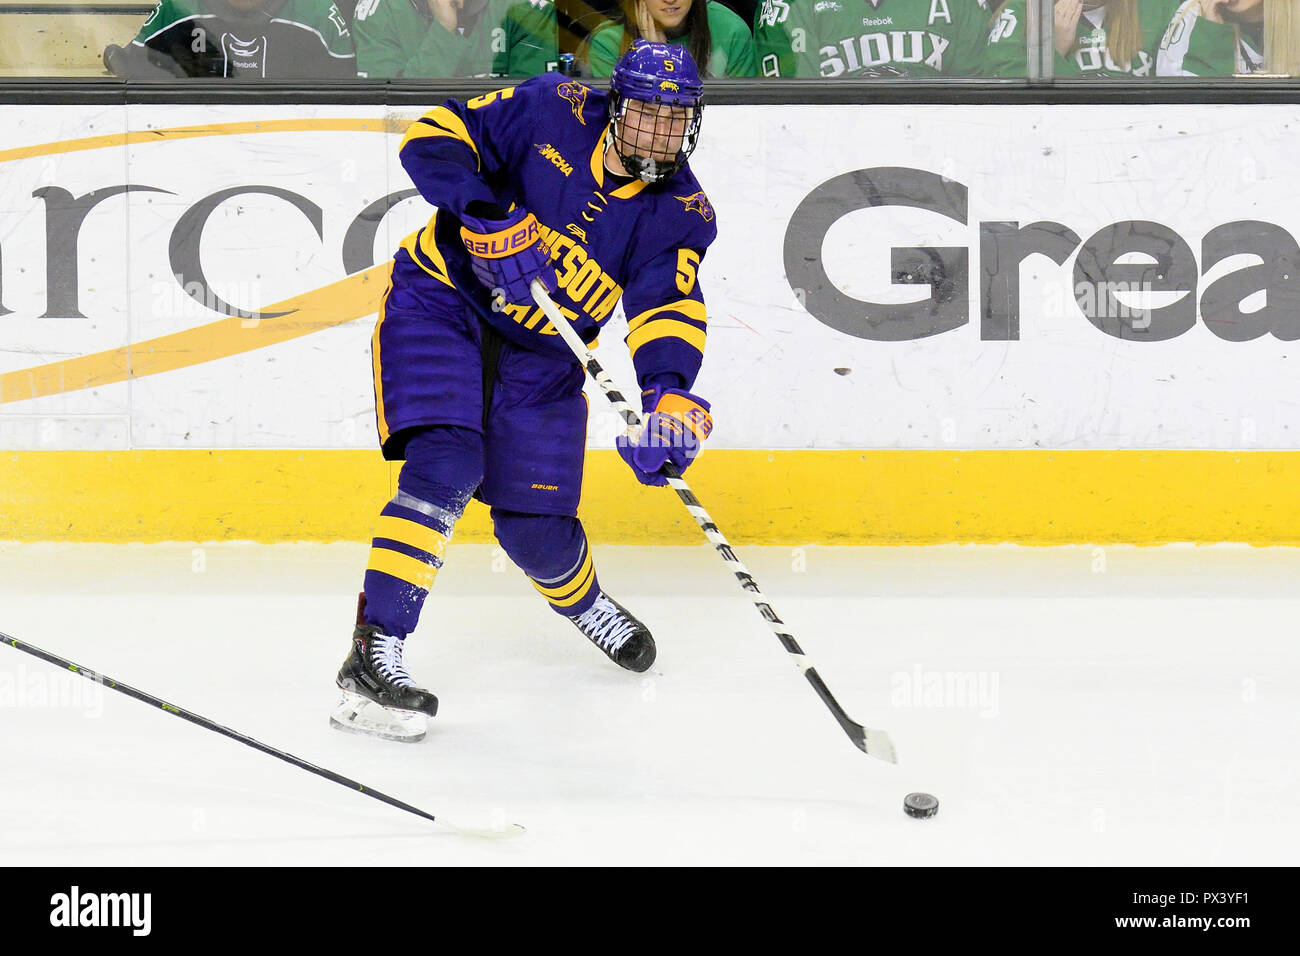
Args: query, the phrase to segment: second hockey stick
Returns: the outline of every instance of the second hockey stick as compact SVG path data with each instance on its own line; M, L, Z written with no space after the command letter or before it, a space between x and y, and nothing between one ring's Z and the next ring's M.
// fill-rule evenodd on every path
M835 698L799 645L771 606L753 578L671 461L660 469L684 505L736 577L776 636L815 691L853 743L865 753L892 763L897 763L896 751L886 731L863 727L850 718ZM545 313L553 326L631 430L639 432L642 427L641 416L626 400L539 281L534 280L530 288L535 300Z
M516 824L510 824L500 829L487 830L461 827L337 773L314 765L302 759L261 742L133 687L119 682L39 648L0 632L0 642L83 677L204 728L225 736L312 773L402 810L423 818L465 836L490 837L514 836L523 832L523 828Z

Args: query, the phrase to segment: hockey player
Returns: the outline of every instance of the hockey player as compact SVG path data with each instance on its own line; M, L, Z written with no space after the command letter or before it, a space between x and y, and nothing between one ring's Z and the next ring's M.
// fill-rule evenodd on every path
M486 76L530 77L559 68L556 12L551 0L357 0L353 17L359 75L372 78L445 78Z
M618 62L607 93L551 74L462 102L450 99L409 127L399 157L423 196L438 208L427 226L405 239L395 257L372 345L380 445L387 460L404 459L396 494L382 510L370 553L351 651L337 677L344 699L331 717L333 725L406 740L422 737L424 717L436 714L437 698L417 685L403 664L403 641L412 632L454 526L472 495L490 506L496 539L548 602L613 661L628 670L643 672L655 662L656 646L648 629L602 589L577 515L586 437L584 372L532 299L528 283L539 277L584 341L592 342L621 299L648 427L635 443L620 438L619 451L642 483L664 485L663 464L687 468L712 426L708 403L690 392L703 358L706 322L696 269L716 234L713 209L686 163L699 137L703 89L694 61L681 46L639 42Z
M1170 0L1056 0L1054 8L1054 74L1059 77L1090 78L1148 78L1154 75L1155 51L1173 8ZM1027 32L1030 0L1008 0L996 9L989 32L986 71L991 77L1025 77L1027 68Z
M1186 0L1178 4L1159 44L1156 73L1161 76L1227 76L1257 73L1296 75L1300 67L1300 5L1293 0Z
M767 77L839 77L897 75L912 77L958 77L979 75L988 31L988 8L986 0L872 0L865 4L858 0L764 0L755 19L754 33L760 74Z
M160 0L132 42L124 49L111 44L105 52L105 62L113 73L135 79L169 79L173 77L211 77L285 80L354 78L357 71L352 37L346 21L332 0Z

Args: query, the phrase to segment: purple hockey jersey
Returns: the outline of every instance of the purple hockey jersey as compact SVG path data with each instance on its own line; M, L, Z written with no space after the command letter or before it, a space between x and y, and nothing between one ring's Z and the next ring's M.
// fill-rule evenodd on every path
M552 296L586 342L593 341L622 297L628 328L626 340L642 388L658 383L691 389L701 364L706 335L706 312L697 277L698 266L717 233L714 210L687 165L666 182L652 186L640 181L614 181L603 166L608 94L561 76L548 74L464 102L450 99L411 125L400 147L401 162L425 199L438 208L427 226L405 239L397 256L407 256L434 280L455 289L483 318L516 344L546 353L570 354L538 306L519 303L494 312L487 289L475 277L459 234L459 217L474 199L503 207L521 206L536 215L559 284Z

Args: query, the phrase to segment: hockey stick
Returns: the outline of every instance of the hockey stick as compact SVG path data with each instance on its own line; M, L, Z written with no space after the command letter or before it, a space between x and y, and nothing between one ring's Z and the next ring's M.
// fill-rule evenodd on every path
M324 769L184 709L177 707L154 696L124 684L0 632L0 641L28 654L65 669L192 723L225 736L312 773L450 829L462 835L480 837L499 837L514 836L524 832L524 828L516 824L510 824L500 829L463 828L330 770Z
M866 728L851 719L840 705L765 597L745 566L736 557L730 545L670 460L660 469L682 502L746 591L750 594L751 600L815 691L853 743L865 753L892 763L898 762L895 749L887 733L879 729ZM545 313L553 326L632 431L639 432L642 427L641 416L625 399L538 280L534 280L530 288L535 300Z

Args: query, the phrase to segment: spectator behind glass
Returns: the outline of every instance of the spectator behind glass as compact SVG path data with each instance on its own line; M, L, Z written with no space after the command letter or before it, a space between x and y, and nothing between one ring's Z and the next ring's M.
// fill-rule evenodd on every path
M983 65L989 25L987 0L819 0L763 0L755 22L754 34L761 75L771 77L957 77L978 75Z
M1300 11L1297 0L1184 0L1177 5L1159 46L1156 71L1158 76L1221 76L1259 74L1294 76L1300 74Z
M1168 23L1174 0L1056 0L1054 7L1054 76L1068 78L1146 78L1154 75L1155 49ZM1037 5L1030 0L1008 0L998 7L992 19L988 40L985 74L994 77L1024 77L1026 73L1026 36L1028 8Z
M587 50L587 67L593 77L610 77L614 65L638 38L686 47L706 77L753 77L758 72L750 29L739 16L723 4L709 0L624 0L627 6L616 11L614 21L594 31Z
M103 58L111 73L136 79L170 79L176 77L231 77L281 80L351 78L357 74L352 35L334 0L161 0L127 48L109 45Z
M558 69L556 13L551 0L357 0L353 18L359 76L375 78L436 78L506 76L525 78Z

